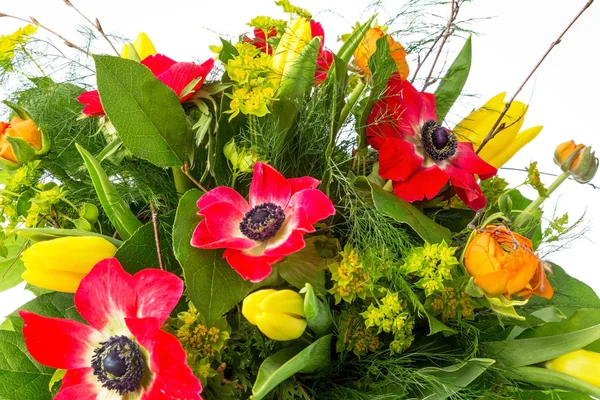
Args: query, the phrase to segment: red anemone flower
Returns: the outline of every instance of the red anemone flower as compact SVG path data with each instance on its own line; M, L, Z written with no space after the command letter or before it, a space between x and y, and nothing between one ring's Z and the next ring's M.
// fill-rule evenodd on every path
M273 50L271 45L267 42L269 38L277 36L277 31L275 25L269 29L267 36L264 29L258 28L254 28L254 32L255 38L251 39L246 35L244 35L243 40L244 42L253 44L257 48L263 52L272 55Z
M307 177L287 179L271 166L259 162L254 165L254 172L249 195L249 203L236 191L228 187L222 186L209 191L198 200L199 215L204 217L195 230L191 242L192 246L207 249L225 248L224 257L232 268L245 279L255 282L265 279L272 271L271 265L279 261L284 257L305 247L304 234L314 232L313 224L334 214L335 210L331 200L322 192L316 189L320 182L312 177Z
M459 197L466 205L475 210L485 208L486 200L475 178L475 173L482 179L486 179L496 174L497 169L483 161L474 151L472 143L458 141L455 135L437 122L435 99L433 94L417 91L408 80L403 81L396 72L389 80L386 92L386 97L376 103L368 119L367 140L372 147L379 151L379 174L383 178L392 180L394 193L408 202L434 198L449 181Z
M177 62L161 54L157 54L146 57L141 63L150 69L157 78L174 91L182 103L189 99L197 89L201 87L205 79L212 69L214 64L214 60L210 59L201 64L196 64L192 62ZM102 116L105 114L99 97L98 90L84 92L76 99L81 103L85 105L83 113L88 116Z
M179 300L183 290L183 281L169 272L153 269L145 269L133 275L126 273L115 258L100 261L82 281L75 295L75 308L89 325L71 320L45 317L26 311L19 312L25 323L23 330L26 346L33 357L43 365L66 370L60 390L54 400L98 400L103 399L156 400L178 399L185 400L200 400L201 385L186 363L186 354L176 337L159 329Z

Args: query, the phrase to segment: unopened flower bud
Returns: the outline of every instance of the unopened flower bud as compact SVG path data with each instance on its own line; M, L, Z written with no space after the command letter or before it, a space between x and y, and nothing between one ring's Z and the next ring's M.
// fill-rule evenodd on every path
M594 177L597 171L599 162L591 148L582 144L576 145L573 140L557 145L554 156L554 162L565 172L569 172L576 181L580 183L587 183Z

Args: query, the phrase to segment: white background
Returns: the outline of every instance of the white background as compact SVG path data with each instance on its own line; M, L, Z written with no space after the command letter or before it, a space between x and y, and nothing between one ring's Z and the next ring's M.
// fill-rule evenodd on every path
M538 125L546 126L538 138L508 163L506 167L523 168L537 159L540 171L554 173L560 172L551 159L557 144L571 139L600 149L600 127L598 120L600 109L600 86L598 46L600 35L600 4L593 4L549 56L517 99L531 104L523 128ZM491 17L471 23L470 28L481 35L473 38L473 63L465 91L477 96L462 98L450 117L455 122L496 94L505 91L511 96L551 43L585 4L585 0L481 0L464 5L459 19ZM149 34L158 51L180 61L203 60L213 55L207 47L211 44L219 44L218 35L233 38L249 29L245 24L255 15L266 15L285 18L279 8L270 0L189 1L111 0L96 1L72 0L88 17L100 19L105 30L133 38L142 30ZM559 216L567 210L573 221L584 213L589 232L566 249L549 255L548 259L564 267L570 274L587 283L600 293L600 265L598 251L600 236L599 200L600 190L568 180L563 184L546 204L547 213L552 213L556 203ZM337 39L341 34L349 32L356 21L365 21L371 14L365 11L368 1L331 0L295 0L296 5L307 8L325 29L327 46L336 51L340 44ZM32 16L76 43L79 39L76 28L84 21L60 0L0 0L0 12L25 17ZM19 287L0 294L0 320L27 299L28 294ZM24 24L0 17L0 34L10 33ZM442 60L450 63L463 43L456 39L442 55ZM502 171L499 173L515 185L525 181L525 173ZM449 14L449 6L436 10L442 17ZM389 2L389 13L398 8L396 2ZM386 11L380 13L379 21L386 21ZM553 177L542 177L547 185ZM107 47L93 50L109 52ZM0 99L7 97L0 89ZM598 176L592 183L600 185ZM531 198L535 194L525 191Z

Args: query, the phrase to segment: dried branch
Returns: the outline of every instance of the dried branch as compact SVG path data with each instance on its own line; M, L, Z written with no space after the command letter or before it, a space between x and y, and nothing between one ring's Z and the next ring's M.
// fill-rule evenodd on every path
M165 270L163 263L160 244L159 231L158 221L157 214L156 210L152 201L150 201L149 204L151 210L153 227L154 229L155 243L156 247L159 266L161 270Z
M66 3L65 4L72 8L84 19L91 25L98 30L98 31L104 38L106 40L117 55L117 56L121 56L119 52L105 33L101 25L99 20L96 18L94 23L78 9L74 6L70 0L62 0Z
M500 123L510 108L513 102L518 95L552 50L561 42L563 37L585 11L590 7L594 0L589 0L585 5L562 32L555 41L553 41L548 49L541 58L522 83L513 95L510 100L506 103L504 108L488 134L477 149L476 153L480 153L484 146L501 131L497 129Z

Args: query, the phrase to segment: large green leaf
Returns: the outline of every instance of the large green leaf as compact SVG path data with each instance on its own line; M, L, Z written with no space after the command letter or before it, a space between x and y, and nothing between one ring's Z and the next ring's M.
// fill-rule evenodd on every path
M74 298L73 294L55 292L51 292L37 297L19 308L19 310L29 311L46 317L63 318L75 320L83 322L74 305ZM23 321L16 311L7 317L11 322L16 331L20 331L23 326Z
M23 248L25 241L20 238L10 241L6 246L8 253L6 258L0 258L0 292L7 290L19 284L22 280L21 276L25 269L23 263L20 259L20 254Z
M443 121L447 114L462 91L468 77L470 71L472 55L471 37L469 37L465 43L462 49L444 76L435 92L436 108L437 117L438 121Z
M330 351L332 336L328 335L317 340L307 347L304 345L294 345L281 350L269 357L261 364L256 381L253 386L253 399L258 400L262 399L273 389L282 382L297 373L314 373L326 367L330 362Z
M450 231L446 228L442 227L426 216L411 204L391 193L386 192L379 187L369 182L367 178L363 177L358 177L355 182L360 189L370 191L375 206L381 213L390 217L399 222L407 224L424 240L430 243L439 243L444 241L449 245L451 242Z
M539 367L530 367L524 366L511 371L510 377L514 379L524 381L546 387L551 387L577 392L598 398L600 398L600 388L563 373Z
M116 129L125 146L135 155L160 167L178 167L189 161L192 150L192 135L188 128L186 117L175 92L156 78L148 68L134 61L106 55L94 55L96 68L98 89L104 110Z
M250 282L243 280L240 275L235 272L222 257L222 251L212 250L204 250L190 246L190 242L194 231L200 220L198 216L196 203L201 194L197 189L187 191L180 201L175 219L173 234L173 243L175 255L182 267L188 293L192 302L198 310L205 323L210 326L219 318L226 313L238 303L252 290L253 286Z
M128 240L124 242L115 255L127 272L133 274L147 268L160 268L153 222L148 222L134 233ZM182 272L173 252L172 236L175 211L171 212L158 218L158 233L161 256L164 268L168 271L178 274Z
M87 150L80 146L76 145L83 159L88 170L98 197L103 208L109 219L123 240L127 240L138 229L143 225L141 223L131 211L100 164Z

